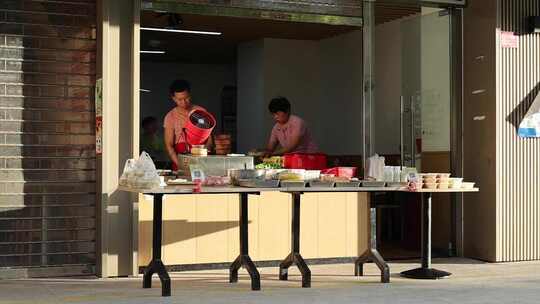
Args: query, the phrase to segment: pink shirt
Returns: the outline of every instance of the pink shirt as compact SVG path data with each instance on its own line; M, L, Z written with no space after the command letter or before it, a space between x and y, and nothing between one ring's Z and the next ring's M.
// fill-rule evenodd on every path
M315 153L319 151L304 121L299 117L294 115L290 115L288 122L284 125L280 125L279 123L276 123L271 131L270 142L274 146L277 142L281 147L288 148L292 143L293 138L300 135L300 142L294 151L290 152L299 153Z
M195 109L199 109L206 110L201 107L196 105L192 105L191 109L188 110L177 107L173 108L172 110L167 113L164 119L164 128L169 128L174 130L174 134L175 138L174 143L177 144L182 142L186 142L185 135L183 131L185 125L188 120L188 113Z

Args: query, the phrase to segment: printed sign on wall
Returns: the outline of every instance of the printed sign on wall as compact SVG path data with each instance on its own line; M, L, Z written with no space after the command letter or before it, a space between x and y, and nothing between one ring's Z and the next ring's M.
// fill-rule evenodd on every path
M518 36L516 36L513 32L501 31L500 34L501 47L504 48L518 48Z
M102 78L96 80L95 93L95 113L96 141L96 155L102 155L102 130L103 126L102 115Z

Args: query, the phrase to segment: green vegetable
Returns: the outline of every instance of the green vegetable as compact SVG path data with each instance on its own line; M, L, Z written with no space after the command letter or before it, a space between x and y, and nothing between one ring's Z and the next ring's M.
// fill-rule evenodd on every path
M279 169L282 167L278 164L274 163L262 163L255 166L256 169Z

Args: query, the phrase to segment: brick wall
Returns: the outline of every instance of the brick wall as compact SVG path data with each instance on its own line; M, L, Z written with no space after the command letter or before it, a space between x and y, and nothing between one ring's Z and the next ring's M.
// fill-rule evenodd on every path
M87 273L93 271L95 260L96 175L94 109L93 98L96 64L96 0L31 1L15 0L0 0L0 277L11 276L15 266L25 270L23 276L48 275L55 273L70 274ZM28 271L29 266L38 266L38 271Z

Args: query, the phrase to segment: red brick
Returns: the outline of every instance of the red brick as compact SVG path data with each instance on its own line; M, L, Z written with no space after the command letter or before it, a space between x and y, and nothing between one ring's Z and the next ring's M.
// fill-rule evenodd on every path
M0 4L0 9L17 10L31 12L44 12L50 14L65 14L88 15L95 15L95 4L91 3L87 4L82 3L80 4L76 4L67 2L63 3L50 3L46 2L42 3L34 1L22 0L3 0L3 4Z
M19 24L5 23L0 23L0 33L5 34L23 35L23 26Z
M83 98L88 98L93 96L94 90L93 88L85 87L68 87L68 97Z
M24 46L23 41L23 37L19 36L4 36L4 40L5 39L3 44L7 46L17 46L21 47Z
M24 34L28 36L43 36L50 37L69 38L92 39L96 39L95 29L88 27L60 27L40 25L24 25Z
M5 61L5 68L6 70L15 71L22 71L23 67L23 62L21 61L12 61L9 60Z
M41 86L40 89L40 96L47 97L64 97L65 95L65 87L59 86Z
M24 56L25 58L25 54L23 49L11 48L0 48L0 58L7 59L23 59Z
M66 50L89 51L96 51L96 40L78 39L71 39L49 38L40 38L40 48L45 49L57 49Z
M15 84L21 83L23 82L22 75L23 74L17 73L12 73L0 72L0 83L17 83Z

